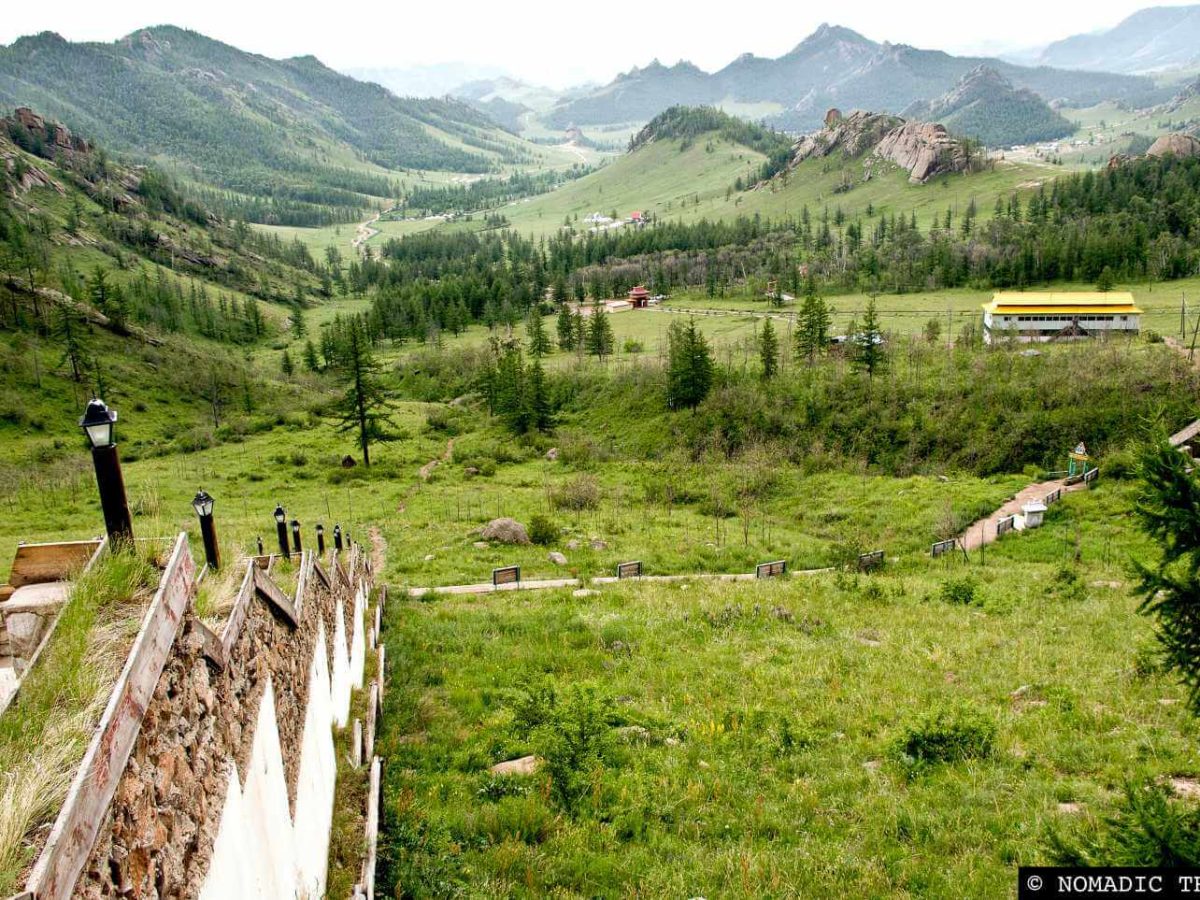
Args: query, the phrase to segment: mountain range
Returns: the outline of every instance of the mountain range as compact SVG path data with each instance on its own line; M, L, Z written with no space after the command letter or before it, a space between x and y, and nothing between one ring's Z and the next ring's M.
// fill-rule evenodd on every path
M1128 73L1148 73L1200 65L1200 5L1171 7L1153 7L1138 11L1107 31L1077 35L1052 43L1043 50L1037 61L1042 65L1074 69Z
M787 54L774 59L745 54L717 72L707 73L685 61L669 67L656 62L620 75L609 84L557 106L544 119L554 127L638 122L673 104L775 103L785 108L768 120L775 125L798 131L816 128L828 107L855 108L897 112L915 103L951 92L961 78L983 64L993 69L1019 89L1029 89L1045 99L1084 107L1106 100L1148 104L1158 96L1151 79L1121 74L1084 72L1046 67L1025 67L994 59L953 56L942 51L918 49L907 45L875 42L850 29L824 24Z
M468 104L452 99L400 99L383 87L337 73L312 56L276 60L246 52L191 31L167 26L139 30L113 43L72 43L51 32L21 38L0 50L0 107L29 106L121 152L166 163L176 174L246 196L267 197L286 203L363 206L365 196L395 196L387 171L414 168L482 173L495 170L500 164L531 161L534 148L497 128L494 122Z

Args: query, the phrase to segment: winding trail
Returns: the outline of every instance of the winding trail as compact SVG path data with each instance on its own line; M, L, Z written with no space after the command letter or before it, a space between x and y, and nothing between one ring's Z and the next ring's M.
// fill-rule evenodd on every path
M1021 513L1023 505L1034 500L1041 500L1050 492L1060 488L1064 494L1084 489L1088 486L1083 482L1067 485L1064 480L1058 479L1028 485L1015 496L989 515L971 524L958 538L960 546L965 550L969 551L997 540L996 525L1000 520L1009 516Z
M379 229L373 227L385 213L390 212L395 206L389 206L375 214L372 217L356 226L356 236L351 240L351 245L354 250L358 250L361 246L376 235L380 233Z
M449 461L452 456L454 444L454 439L450 438L447 443L446 449L441 457L429 461L419 469L419 475L422 481L428 481L434 470L440 463Z

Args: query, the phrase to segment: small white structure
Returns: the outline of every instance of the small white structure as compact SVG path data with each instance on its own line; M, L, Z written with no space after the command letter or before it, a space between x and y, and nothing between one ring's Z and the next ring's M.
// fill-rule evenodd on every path
M1047 510L1046 505L1040 501L1035 500L1025 503L1022 508L1025 529L1040 527L1043 523L1044 515Z
M1135 335L1139 332L1142 310L1135 305L1131 292L997 292L990 303L984 304L984 341L989 345L1007 334L1022 342L1042 342L1054 340L1072 340L1110 334Z

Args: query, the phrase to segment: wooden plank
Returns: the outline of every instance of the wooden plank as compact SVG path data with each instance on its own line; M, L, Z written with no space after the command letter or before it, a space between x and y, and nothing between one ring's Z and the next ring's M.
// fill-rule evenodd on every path
M314 559L313 568L315 573L327 589L331 589L332 585L328 574L318 560Z
M10 706L17 696L20 690L20 686L37 664L46 648L50 643L61 618L61 608L46 633L42 638L32 657L26 665L16 688L10 692L6 700L0 703L0 716ZM109 542L107 537L101 540L83 569L85 573L91 570L96 563L109 548Z
M378 685L371 683L369 695L369 704L365 737L364 758L373 758L374 751L378 714Z
M492 574L492 586L498 586L504 584L519 584L521 580L520 571L520 566L508 566L493 569Z
M259 570L255 569L255 580L254 585L256 593L263 599L293 628L297 627L299 621L296 611L287 595L272 581L268 575Z
M381 781L381 760L376 756L372 760L370 775L366 830L367 852L365 879L365 891L367 900L374 900L375 881L379 826L379 816Z
M1197 420L1170 437L1169 441L1172 446L1179 446L1188 443L1200 434L1200 420Z
M143 623L58 817L26 886L40 900L64 900L72 893L93 846L138 735L141 722L177 636L185 610L193 599L195 568L185 534L180 534Z
M302 551L293 604L293 609L297 623L302 614L303 604L310 578L310 572L312 557L312 551Z
M201 653L220 670L224 670L228 662L228 656L223 642L220 637L201 621L197 619L194 623L202 642Z
M931 548L931 557L936 558L953 551L957 543L956 538L943 541L935 542Z
M360 767L362 763L363 743L363 732L362 721L356 717L353 723L351 747L351 766L356 769Z
M999 537L1015 529L1015 516L1011 515L996 521L996 535Z
M226 658L230 657L238 639L247 615L249 604L254 594L254 584L255 574L259 569L256 560L251 560L248 565L236 598L222 633L222 640L225 650Z
M101 544L99 540L30 544L20 544L14 557L8 581L13 588L52 581L62 581L87 564Z
M385 661L386 645L382 644L379 647L377 657L378 661L377 682L379 689L379 699L382 712L382 706L385 684Z

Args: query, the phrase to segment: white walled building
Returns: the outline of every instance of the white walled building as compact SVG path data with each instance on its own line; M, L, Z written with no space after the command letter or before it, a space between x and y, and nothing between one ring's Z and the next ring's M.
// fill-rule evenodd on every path
M1009 335L1023 342L1079 339L1110 334L1130 335L1139 333L1141 311L1134 303L1132 294L1128 292L1062 292L997 292L990 303L984 304L984 341L990 344Z

